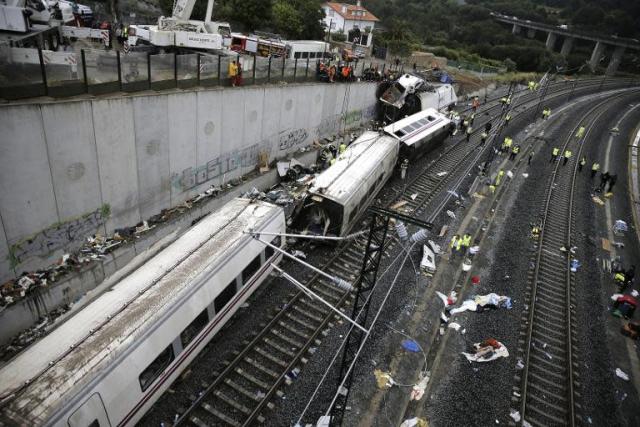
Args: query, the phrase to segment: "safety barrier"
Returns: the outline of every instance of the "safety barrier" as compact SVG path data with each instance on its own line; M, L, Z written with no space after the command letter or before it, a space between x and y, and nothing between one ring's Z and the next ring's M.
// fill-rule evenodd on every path
M30 98L39 96L66 97L84 94L99 95L108 93L213 86L231 86L228 74L229 63L236 59L242 66L241 85L247 85L286 82L300 82L317 80L317 63L315 59L293 59L239 55L215 55L204 53L178 54L174 53L156 54L132 51L126 53L112 50L86 49L78 51L54 51L28 48L0 47L0 98L11 100ZM370 78L371 74L365 71L375 68L383 75L386 69L402 72L403 66L361 60L349 63L356 78Z

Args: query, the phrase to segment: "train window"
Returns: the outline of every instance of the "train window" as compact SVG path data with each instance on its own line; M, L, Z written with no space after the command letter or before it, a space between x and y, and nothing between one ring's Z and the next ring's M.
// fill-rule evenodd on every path
M434 121L435 119L435 117L431 116L429 116L427 117L429 121Z
M149 387L161 374L170 364L174 359L174 354L172 345L170 345L139 375L139 381L142 391L146 391Z
M181 342L183 348L186 348L191 342L209 322L209 318L206 308L184 329L180 335Z
M274 255L275 251L274 249L269 246L267 246L265 250L265 259L268 260ZM281 245L281 240L280 236L278 236L272 240L271 243L274 246L280 247Z
M214 300L214 307L216 313L220 312L234 296L236 292L236 281L234 278L227 286Z
M305 59L309 57L309 53L307 52L302 52L302 58Z
M251 262L250 264L246 266L242 273L242 286L244 286L256 272L257 272L261 265L260 255L257 255Z
M294 54L294 58L297 59L301 58L301 53L299 52L295 52Z

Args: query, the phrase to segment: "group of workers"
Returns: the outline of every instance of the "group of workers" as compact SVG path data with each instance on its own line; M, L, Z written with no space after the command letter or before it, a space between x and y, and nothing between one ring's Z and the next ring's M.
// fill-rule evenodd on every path
M625 271L623 268L617 269L619 270L614 271L614 280L616 284L621 292L628 286L632 284L635 276L635 265L633 265Z
M321 81L331 82L332 83L336 81L353 81L355 78L353 68L349 63L339 62L336 64L326 63L322 61L319 61L317 67L317 79Z
M453 255L459 254L464 256L468 251L470 247L472 242L472 238L470 234L464 234L462 237L457 234L452 237L450 244L450 246Z
M334 144L330 144L324 147L321 152L319 161L322 169L326 169L335 163L339 156L343 154L347 150L348 145L343 141L337 148Z

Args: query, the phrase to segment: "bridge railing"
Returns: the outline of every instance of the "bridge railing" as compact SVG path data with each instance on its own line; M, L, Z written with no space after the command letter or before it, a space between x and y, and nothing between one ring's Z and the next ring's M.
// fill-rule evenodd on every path
M154 54L132 51L125 53L113 50L91 49L60 51L52 51L28 48L0 47L0 98L8 100L24 99L41 96L66 97L85 94L98 95L110 93L211 86L231 86L231 80L228 75L229 62L236 60L242 65L241 84L248 85L286 82L327 81L326 77L318 76L318 59L296 59L255 57L246 55L225 56L201 53L179 54ZM396 72L405 70L403 65L388 64L377 60L358 60L348 63L353 68L353 79L376 79L388 70ZM336 82L347 80L336 75ZM375 69L380 73L371 73Z

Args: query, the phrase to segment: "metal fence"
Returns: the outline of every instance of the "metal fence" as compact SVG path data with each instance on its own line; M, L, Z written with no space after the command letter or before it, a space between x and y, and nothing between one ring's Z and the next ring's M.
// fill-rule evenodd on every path
M318 80L317 61L313 59L266 58L241 55L233 56L220 56L201 53L181 54L152 54L132 51L126 54L118 51L91 49L58 52L36 49L0 47L0 98L11 100L41 96L64 97L85 94L97 95L118 92L130 92L202 86L230 86L231 82L228 75L229 62L238 60L242 67L241 85L247 85L284 82L301 82ZM379 62L361 60L350 64L356 78L373 79L371 70L375 69L382 74L387 70L403 72L392 65Z

